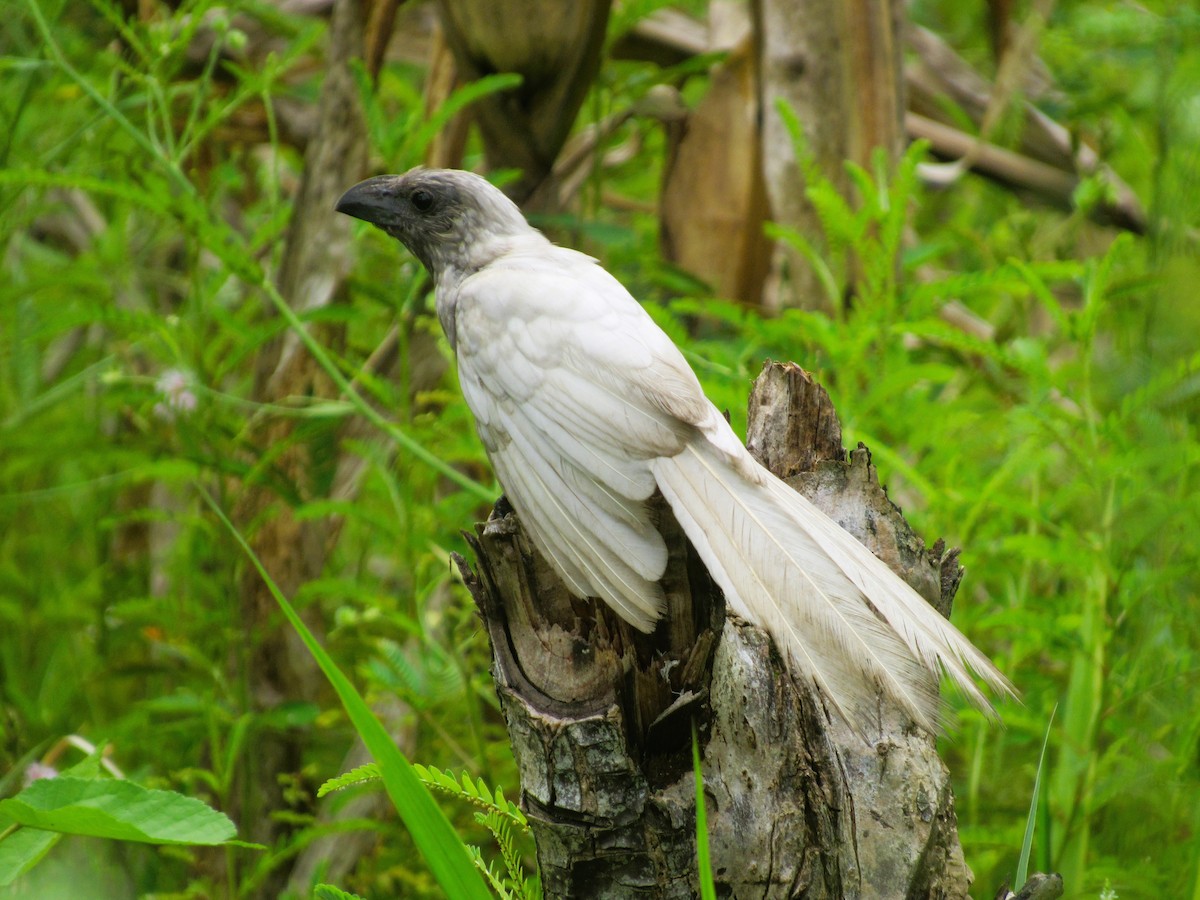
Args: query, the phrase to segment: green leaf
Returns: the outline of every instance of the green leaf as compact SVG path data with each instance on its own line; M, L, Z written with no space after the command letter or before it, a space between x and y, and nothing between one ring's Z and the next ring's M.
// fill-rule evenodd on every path
M332 885L324 884L318 884L314 890L314 900L363 900L358 895L344 891Z
M1014 883L1014 887L1018 889L1026 883L1028 876L1028 869L1040 790L1040 783L1045 761L1045 757L1053 722L1057 708L1057 703L1052 710L1047 724L1034 781L1030 806Z
M413 768L418 777L426 784L473 803L486 810L492 810L508 817L524 829L528 831L528 821L518 806L505 798L502 789L498 787L494 797L486 784L481 780L473 781L468 773L464 771L460 781L451 773L441 770L434 766L414 764Z
M703 775L701 764L697 731L694 720L692 726L692 751L694 780L695 786L697 855L700 893L703 900L717 900L712 870L706 816Z
M0 815L0 887L8 885L33 868L63 836L58 833L36 829L20 828L5 816Z
M211 845L224 843L235 836L236 828L227 817L197 799L173 792L148 789L127 781L98 780L62 776L36 781L14 797L0 802L0 813L20 825L54 832L159 844L188 844Z
M359 785L380 781L382 777L378 764L369 763L357 767L343 774L327 780L319 788L317 794L319 798L336 791Z
M478 100L489 95L519 88L524 79L518 72L488 74L473 80L453 92L426 121L407 135L405 157L419 157L450 120L462 110Z
M805 257L813 268L831 305L835 308L841 303L842 290L832 269L824 257L802 233L788 227L769 222L764 225L764 232L768 238L784 241Z

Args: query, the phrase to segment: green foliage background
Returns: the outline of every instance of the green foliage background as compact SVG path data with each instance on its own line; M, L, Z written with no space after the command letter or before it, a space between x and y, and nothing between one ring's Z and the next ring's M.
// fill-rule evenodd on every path
M601 256L685 349L713 399L742 422L747 388L764 358L796 359L828 385L852 443L866 441L893 496L924 535L963 547L967 572L954 619L1018 684L1025 703L1006 706L1002 731L963 709L961 729L943 747L956 780L961 836L983 898L1015 869L1044 728L1056 703L1032 867L1064 872L1070 897L1200 897L1200 435L1200 252L1200 16L1185 3L1062 3L1041 35L1041 55L1059 83L1050 113L1087 137L1142 198L1152 218L1148 237L1118 239L1086 217L1103 186L1085 182L1070 215L1046 210L972 177L936 195L917 186L915 152L896 173L862 175L862 205L844 208L818 188L826 233L803 236L843 279L837 261L852 247L878 267L853 306L832 317L795 312L767 319L708 294L657 257L653 203L663 144L656 124L634 118L612 141L643 141L633 161L594 174L577 219L552 223L555 237ZM243 40L227 9L202 0L136 25L110 4L25 0L0 25L0 644L0 792L14 789L26 762L69 733L104 742L131 776L233 807L258 735L288 729L304 736L305 761L287 777L287 836L267 854L232 849L217 871L200 855L113 846L58 848L34 889L85 876L98 897L176 891L181 896L253 895L264 877L325 828L313 816L315 787L336 773L353 732L330 696L297 696L266 712L251 708L245 660L252 642L235 603L243 558L194 490L201 485L231 509L244 482L273 483L282 503L300 503L246 438L249 425L277 415L301 418L297 440L326 441L352 405L299 399L268 408L248 402L257 351L286 328L266 301L302 160L278 139L265 149L222 139L222 128L252 103L314 99L321 75L297 67L321 47L323 24L240 3L289 37L278 53L253 68L189 62L184 51L205 16L228 46ZM299 506L300 516L343 515L346 525L325 572L292 599L328 623L327 646L370 696L398 696L410 709L410 757L518 791L488 673L485 641L447 559L487 506L378 434L340 449L362 457L367 473L355 503ZM353 304L318 314L346 327L334 360L351 377L397 319L403 341L436 331L414 263L382 235L360 232ZM368 391L410 439L461 470L491 478L450 372L433 394L410 398L404 361L396 383L371 383ZM392 63L369 103L375 166L394 172L420 161L421 72ZM387 820L364 824L383 838L344 887L368 897L435 893L401 828ZM923 0L910 13L988 69L981 12L968 4ZM658 74L643 65L606 63L584 119L627 106ZM937 315L955 299L996 326L994 341L969 338ZM195 409L170 409L163 375L178 370ZM450 809L466 840L487 840L469 808ZM657 4L638 3L614 19L615 29ZM899 284L886 277L894 253L903 261ZM80 245L61 235L94 224Z

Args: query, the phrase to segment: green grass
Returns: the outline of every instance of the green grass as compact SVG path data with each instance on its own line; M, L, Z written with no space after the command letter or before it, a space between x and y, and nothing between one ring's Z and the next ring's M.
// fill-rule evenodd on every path
M337 773L355 728L329 694L288 697L269 710L255 705L247 661L255 641L237 604L245 556L195 489L233 510L249 484L269 486L277 506L238 526L248 538L267 515L341 516L343 529L323 571L290 598L302 614L325 624L325 650L367 700L401 699L408 756L442 770L466 770L515 796L517 783L489 676L485 639L447 560L495 490L451 371L418 396L409 391L418 348L449 359L414 266L393 243L364 230L346 304L315 317L291 313L273 287L302 155L281 140L272 104L316 98L320 73L303 65L323 40L323 24L243 5L287 38L276 55L249 66L183 54L198 22L216 19L218 47L241 44L237 23L212 2L193 2L145 23L126 19L115 4L23 0L1 26L0 141L0 779L31 751L77 731L100 744L141 784L184 791L226 811L239 808L260 740L290 733L304 750L285 777L288 827L265 856L239 851L218 864L203 856L60 847L44 861L47 883L83 864L116 893L195 890L211 896L247 895L329 826L314 817L317 786ZM1050 111L1088 134L1148 205L1152 235L1118 240L1084 216L1040 210L973 178L937 195L916 185L916 153L894 172L854 172L866 204L843 204L817 186L825 232L800 236L840 301L850 249L869 263L859 294L833 318L791 311L771 320L707 295L656 258L653 214L605 207L606 192L652 201L664 142L658 125L635 119L612 139L644 141L633 161L593 177L572 242L606 260L683 346L714 401L743 423L746 392L764 357L797 360L827 384L853 442L868 442L892 495L924 536L962 546L967 573L953 618L1021 688L997 732L968 710L943 753L955 775L962 840L982 898L1015 871L1033 800L1037 803L1029 869L1063 871L1069 897L1200 897L1198 657L1200 573L1200 354L1196 353L1200 147L1192 113L1200 88L1200 23L1187 6L1157 3L1126 9L1087 2L1059 8L1043 33L1042 54L1061 82ZM392 171L417 163L426 140L420 72L399 63L385 68L376 91L362 78L373 149ZM340 392L335 400L254 400L255 358L287 329L301 336ZM364 896L438 896L408 832L390 819L374 823L381 844L340 888ZM987 57L981 15L947 2L920 2L913 12L980 61ZM294 435L318 464L301 485L250 437L279 416L297 420ZM626 62L606 67L584 115L625 106L655 75ZM305 492L338 460L358 460L365 473L353 503ZM390 326L398 324L402 363L394 380L355 377ZM967 336L937 314L954 299L994 325L995 340ZM462 841L490 847L489 824L453 804L446 811ZM258 149L228 138L230 123L257 110L268 129ZM366 435L337 443L336 426L354 415L373 423ZM195 407L173 407L163 377L176 370ZM512 846L484 871L515 871ZM1057 703L1043 765L1038 753Z

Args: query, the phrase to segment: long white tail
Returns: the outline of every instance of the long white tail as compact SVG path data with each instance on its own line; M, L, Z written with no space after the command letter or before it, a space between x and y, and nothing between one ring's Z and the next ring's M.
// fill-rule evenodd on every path
M936 732L941 713L935 674L943 670L976 705L992 714L992 707L973 681L970 670L1001 694L1015 694L1004 675L934 608L844 529L747 455L732 462L727 452L698 437L678 455L652 463L657 484L735 613L768 630L798 676L811 679L851 726L868 735L877 721L877 690L881 688L921 726Z

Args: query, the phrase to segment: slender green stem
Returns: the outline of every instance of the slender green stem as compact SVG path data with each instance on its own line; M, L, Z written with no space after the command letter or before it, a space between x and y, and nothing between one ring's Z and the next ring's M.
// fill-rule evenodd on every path
M174 162L163 156L161 150L143 131L139 129L87 80L66 58L54 38L37 0L26 0L45 49L53 62L139 146L153 159L160 163L175 187L189 195L196 195L194 186Z
M713 877L705 805L703 774L701 764L698 734L694 719L692 725L692 752L695 789L697 857L700 894L703 900L716 900L715 886Z
M267 295L280 314L342 393L355 407L357 411L414 457L445 476L460 487L487 502L493 502L496 497L495 492L469 477L435 455L387 419L361 397L334 363L323 346L310 334L299 317L271 282L260 272L258 285Z

